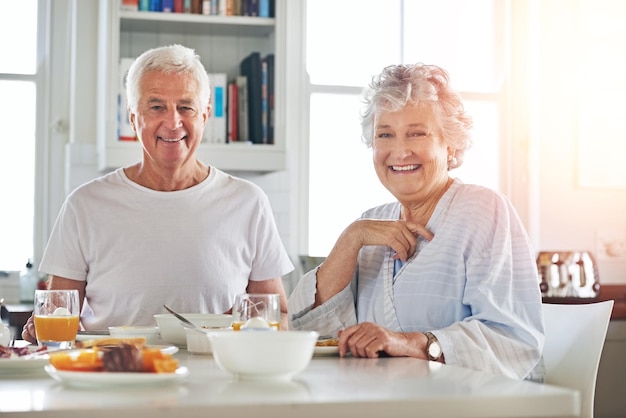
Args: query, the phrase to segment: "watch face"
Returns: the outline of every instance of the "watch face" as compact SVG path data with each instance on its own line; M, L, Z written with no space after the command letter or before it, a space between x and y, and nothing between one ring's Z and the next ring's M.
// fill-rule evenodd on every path
M438 342L435 341L430 344L428 348L428 353L432 358L437 359L441 356L441 352L442 352L441 348Z

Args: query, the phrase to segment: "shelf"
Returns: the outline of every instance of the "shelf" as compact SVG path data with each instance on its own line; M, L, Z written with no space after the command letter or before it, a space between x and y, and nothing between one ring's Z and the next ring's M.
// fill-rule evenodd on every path
M230 144L200 144L196 152L198 159L207 164L225 171L239 171L266 172L284 170L286 166L284 151L273 145L241 143L242 144L234 143ZM106 166L104 171L110 171L116 168L132 165L141 160L142 151L140 142L120 142L116 144L109 144L106 149L106 162L101 163Z
M274 31L275 18L267 18L240 16L212 16L184 13L140 12L133 12L121 11L120 16L120 27L122 31L143 32L178 33L202 35L242 36L253 37L266 37Z
M118 141L118 117L119 63L120 57L133 57L150 48L160 45L179 43L192 47L202 58L208 72L225 73L232 79L237 73L241 60L254 50L262 54L275 53L275 83L274 144L270 145L240 143L224 144L204 143L199 145L196 156L205 163L226 171L270 172L284 170L286 165L284 118L284 79L283 75L285 62L283 55L286 47L286 39L284 31L286 0L276 0L276 18L241 16L216 16L185 13L135 12L120 10L120 0L99 2L98 55L98 78L97 127L98 137L97 162L99 171L108 171L136 163L142 156L141 143Z

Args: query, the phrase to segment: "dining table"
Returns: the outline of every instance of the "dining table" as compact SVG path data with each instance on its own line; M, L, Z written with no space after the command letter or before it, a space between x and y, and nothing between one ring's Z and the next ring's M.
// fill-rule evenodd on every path
M4 417L120 418L131 417L226 417L230 418L289 417L309 418L428 417L450 418L507 417L523 418L528 417L572 418L580 416L580 400L578 391L418 359L401 357L359 358L334 355L314 355L306 368L288 379L269 379L249 380L237 378L221 369L211 355L196 355L181 347L173 356L186 373L178 379L159 381L124 381L122 377L97 381L92 385L77 385L52 379L42 366L25 369L0 370L0 414ZM116 373L100 372L110 376Z

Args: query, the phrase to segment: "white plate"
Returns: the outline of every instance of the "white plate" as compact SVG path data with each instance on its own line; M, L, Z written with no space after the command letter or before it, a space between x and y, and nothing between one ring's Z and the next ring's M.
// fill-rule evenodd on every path
M91 333L83 331L83 332L78 333L76 337L76 341L85 341L102 339L107 338L111 338L111 337L108 333L104 334L100 332L96 333Z
M172 355L178 352L179 351L179 347L172 345L147 345L144 347L149 348L158 348L160 349L162 353Z
M185 367L180 367L173 373L151 373L109 372L96 372L64 371L58 370L53 366L49 364L43 367L47 373L54 379L64 384L74 386L107 386L159 384L172 383L176 383L180 382L188 376L189 370Z
M339 355L338 347L336 346L315 346L313 355L316 356L330 356Z
M41 370L44 365L48 364L49 356L45 354L41 354L40 356L27 358L25 357L0 358L0 374L7 372L6 373L31 369L37 369ZM31 353L36 351L39 347L35 346L29 348Z

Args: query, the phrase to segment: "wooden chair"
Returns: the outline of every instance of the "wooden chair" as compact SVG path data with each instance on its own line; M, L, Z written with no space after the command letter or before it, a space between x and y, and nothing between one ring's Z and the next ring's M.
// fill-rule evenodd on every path
M545 325L545 335L544 358L546 373L545 383L579 390L581 399L581 418L592 418L594 414L594 401L597 373L614 302L611 300L602 302L585 304L543 304L543 309Z

